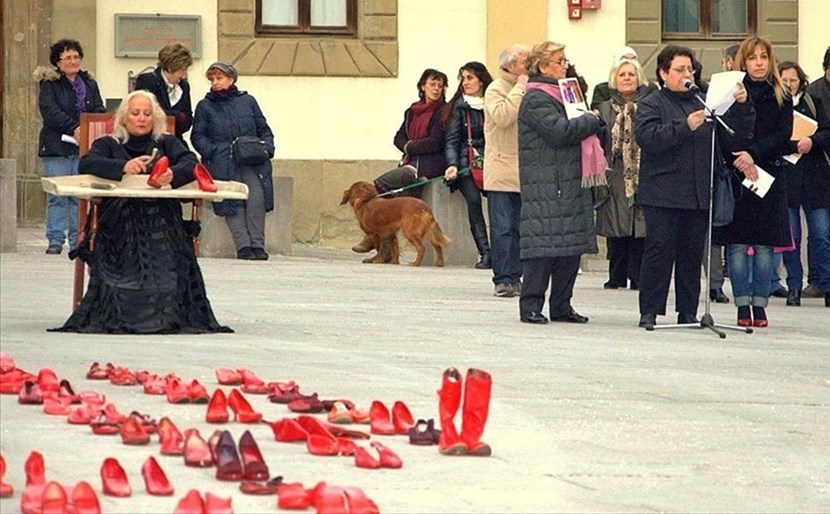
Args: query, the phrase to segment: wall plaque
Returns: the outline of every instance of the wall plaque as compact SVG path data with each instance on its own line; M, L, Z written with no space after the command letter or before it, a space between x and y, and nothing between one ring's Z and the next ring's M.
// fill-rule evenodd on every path
M159 51L164 45L178 42L189 48L194 59L201 57L201 16L197 15L126 14L115 14L115 57L157 57Z

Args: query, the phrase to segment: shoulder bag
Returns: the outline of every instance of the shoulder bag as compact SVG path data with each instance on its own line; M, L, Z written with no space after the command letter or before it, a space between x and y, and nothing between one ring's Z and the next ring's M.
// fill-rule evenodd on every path
M270 160L270 156L265 142L256 136L239 136L231 143L231 151L232 157L235 163L240 166L249 166L261 164Z

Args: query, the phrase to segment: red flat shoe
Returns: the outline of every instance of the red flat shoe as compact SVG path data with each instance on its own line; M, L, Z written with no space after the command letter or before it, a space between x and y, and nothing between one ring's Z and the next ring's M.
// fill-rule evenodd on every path
M158 182L160 176L164 173L169 169L169 160L167 156L163 156L156 161L150 174L147 180L148 185L154 188L159 189L164 186Z
M67 416L67 422L70 424L88 425L91 423L93 415L97 413L97 409L86 406L82 406L71 410Z
M302 483L283 483L278 490L278 500L277 505L279 509L304 510L311 506L314 500L314 496L311 490L306 490Z
M205 495L205 503L204 514L233 514L232 501L232 497L225 498L219 497L208 491Z
M121 425L120 432L122 443L126 445L142 445L150 443L150 437L144 430L139 422L134 417L130 417Z
M144 394L153 395L164 395L166 392L167 384L167 380L163 377L157 375L153 375L146 378L142 385L143 387Z
M328 412L327 419L328 423L341 424L350 424L355 422L352 414L352 410L342 403L336 401Z
M179 501L173 512L175 514L205 514L205 506L204 501L198 491L192 489Z
M34 382L37 378L27 372L18 369L14 369L6 373L0 374L0 394L19 394L26 380Z
M39 386L35 381L27 380L22 383L20 390L19 388L18 402L19 404L30 405L42 404L43 400L43 395Z
M24 470L26 477L25 484L27 488L31 485L36 486L42 486L46 484L45 475L45 465L43 455L36 451L32 451L27 458L24 464Z
M188 387L188 395L190 399L191 403L198 404L206 404L210 401L210 396L204 386L201 385L198 381L194 379Z
M234 413L235 420L241 423L256 423L260 422L262 418L262 414L254 411L253 410L250 404L237 389L233 389L228 397L228 404L230 408Z
M98 362L94 362L90 367L85 377L89 380L107 380L109 377L109 373L114 370L114 366L110 363L106 363L105 367L101 368Z
M148 494L158 496L168 496L174 494L174 488L170 483L166 475L153 456L149 456L142 466L141 471L145 484L145 488Z
M241 368L237 370L240 374L242 381L242 385L257 386L263 386L267 387L264 380L257 376L255 372L245 368Z
M269 476L269 470L264 460L259 448L250 431L246 430L240 438L238 444L243 466L243 479L248 480L268 480Z
M391 420L391 416L389 411L385 405L381 402L376 400L372 404L369 411L370 417L371 433L378 435L394 435L396 432L395 427Z
M71 499L73 509L69 510L75 514L101 514L100 504L97 496L91 485L85 481L81 481L76 484L72 491Z
M277 476L265 482L249 480L243 480L240 484L240 490L243 494L263 496L266 495L273 495L278 493L279 489L282 486L283 476Z
M89 423L93 433L97 435L112 435L120 433L120 423L113 422L103 411L99 411L97 415L95 415Z
M401 468L403 464L399 456L392 450L381 443L374 440L371 444L378 452L381 467L395 469Z
M37 379L37 383L40 387L40 389L43 393L52 392L56 393L60 391L60 383L54 371L48 368L43 368L38 372Z
M51 480L45 487L43 491L42 500L41 514L64 514L68 512L68 503L66 491L62 485Z
M355 465L358 467L368 469L379 469L381 466L380 460L372 456L365 447L358 446L355 451L354 455Z
M137 411L132 411L128 418L134 418L136 422L138 422L142 429L146 434L151 435L156 434L158 430L158 423L154 420L147 414L142 414Z
M1 454L0 457L0 497L8 497L13 495L13 486L10 484L4 482L3 480L6 470L6 463Z
M223 431L216 446L215 454L216 470L216 479L224 481L240 481L243 477L243 473L242 464L232 436L229 431Z
M343 437L337 437L336 440L338 448L338 454L342 456L350 457L354 455L358 447L354 441L350 439Z
M392 421L396 433L400 435L405 435L411 427L415 425L414 419L408 407L401 401L396 401L393 406L392 413Z
M235 370L228 368L219 367L215 369L217 380L220 385L230 385L234 386L242 384L242 374L237 370Z
M106 402L106 396L95 391L85 390L86 391L81 391L78 395L81 404L88 407L103 408Z
M118 461L114 458L105 458L102 464L100 471L102 482L102 490L105 495L119 497L129 497L131 494L131 488L128 479L124 470Z
M71 410L71 399L53 395L44 397L43 402L43 410L45 414L52 415L67 416Z
M138 380L135 374L129 369L122 367L118 367L111 371L108 378L111 384L118 386L130 386L138 384Z
M277 442L290 442L307 441L309 434L295 419L285 418L271 424L271 428Z
M182 383L178 378L172 378L166 383L165 392L168 402L174 404L179 404L190 403L191 399L190 400L189 388Z
M288 404L296 400L304 398L308 398L308 396L304 395L299 392L299 386L293 385L287 389L283 389L271 387L269 388L268 399L271 403L284 404Z
M229 418L227 399L222 389L217 388L215 391L208 404L206 415L206 422L218 424L228 422Z
M199 190L207 192L217 192L218 187L213 180L207 168L201 163L197 163L193 170L194 177L198 184Z
M122 423L127 420L127 416L119 412L113 403L109 403L104 407L103 412L110 421L116 423Z
M307 415L301 415L296 418L297 423L310 434L315 434L335 440L335 437L329 429L330 426L334 427L334 425L328 425L321 420L313 416Z
M288 409L293 412L298 413L319 413L325 410L323 403L317 398L317 392L308 397L298 399L293 401L288 404Z
M340 454L340 448L336 439L331 436L327 437L317 434L309 434L307 441L307 449L310 454L320 456L335 456Z
M214 460L209 445L201 436L197 430L192 430L186 437L183 452L185 465L191 467L209 467L214 465Z
M79 396L75 394L74 390L68 380L62 379L59 385L59 397L69 400L71 404L80 404L81 400Z

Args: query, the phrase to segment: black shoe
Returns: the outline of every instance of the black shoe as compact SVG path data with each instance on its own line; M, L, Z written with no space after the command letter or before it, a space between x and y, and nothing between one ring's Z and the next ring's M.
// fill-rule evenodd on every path
M252 248L253 256L253 260L268 260L269 258L269 254L262 248Z
M46 254L51 255L57 255L61 254L62 250L62 245L54 244L49 244L45 252Z
M237 258L241 260L256 260L256 257L252 248L250 247L244 247L239 249L237 253Z
M719 303L730 303L730 299L726 296L722 289L723 288L714 288L709 290L710 300Z
M677 318L677 324L699 324L700 322L694 314L688 314L678 313Z
M627 285L623 284L622 285L614 283L609 280L607 282L603 284L603 288L606 289L614 289L625 288L626 286Z
M801 289L791 289L788 294L786 302L786 306L801 306Z
M646 329L647 330L653 330L656 324L656 314L646 313L641 315L638 326Z
M525 323L538 324L547 324L550 320L542 314L538 312L531 312L530 314L520 317L521 321Z
M583 324L589 322L589 318L581 315L572 309L571 312L564 316L551 317L551 321L559 322L578 323Z
M788 290L782 287L781 287L772 292L771 292L770 296L776 297L779 298L787 298L788 296Z
M830 293L828 293L825 295L824 304L825 302L825 307L830 307Z
M490 269L492 268L490 255L489 252L481 255L480 260L474 265L475 269Z

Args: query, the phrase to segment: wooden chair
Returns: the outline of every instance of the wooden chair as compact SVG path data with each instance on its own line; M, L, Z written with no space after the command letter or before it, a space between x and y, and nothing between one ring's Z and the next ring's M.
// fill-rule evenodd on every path
M82 113L80 117L79 157L83 157L88 151L93 141L110 133L114 126L114 113ZM78 205L78 243L89 237L89 251L94 251L95 239L98 229L98 220L100 199L93 198L87 199L79 198ZM73 300L72 305L73 311L79 307L84 293L85 269L85 262L76 257L74 269ZM198 211L202 199L193 199L192 204L192 221L198 221ZM171 134L175 134L175 119L171 116L167 116L167 131ZM198 238L193 237L194 253L198 256ZM86 233L87 221L89 219L89 233Z

